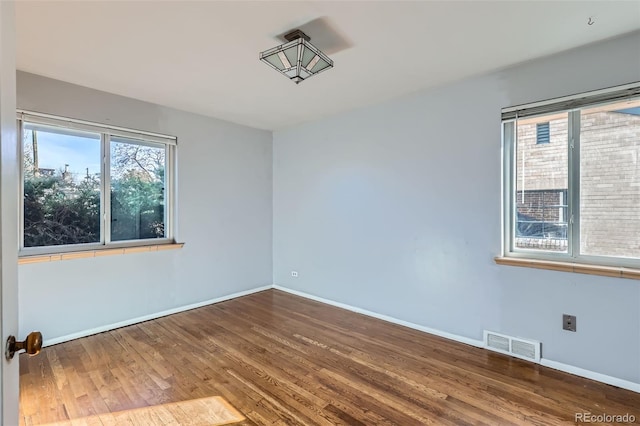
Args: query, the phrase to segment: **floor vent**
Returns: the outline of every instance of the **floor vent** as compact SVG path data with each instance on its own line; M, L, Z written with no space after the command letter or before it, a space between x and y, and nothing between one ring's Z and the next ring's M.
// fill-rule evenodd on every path
M484 340L485 348L491 350L516 357L538 363L540 362L541 350L541 343L537 341L523 339L506 335L485 330L484 333Z

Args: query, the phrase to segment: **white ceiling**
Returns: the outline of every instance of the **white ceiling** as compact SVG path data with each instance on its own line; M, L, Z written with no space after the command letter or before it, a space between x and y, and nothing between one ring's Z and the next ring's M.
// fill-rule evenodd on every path
M17 69L93 88L259 128L276 130L412 92L640 29L640 1L514 1L199 1L122 1L100 2L20 1L17 6ZM296 85L258 60L259 52L280 44L276 36L310 21L319 22L334 31L330 34L313 34L311 24L308 34L320 49L326 49L335 64L334 68ZM337 38L343 45L341 50L330 44ZM595 23L587 25L590 16Z

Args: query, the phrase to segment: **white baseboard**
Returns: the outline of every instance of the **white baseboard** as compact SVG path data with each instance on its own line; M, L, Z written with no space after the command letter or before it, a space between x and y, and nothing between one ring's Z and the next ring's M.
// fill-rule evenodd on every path
M371 311L363 309L339 302L291 289L274 284L273 288L279 290L302 297L365 315L410 328L434 335L477 347L484 347L483 341L469 338L416 324Z
M123 321L86 330L51 339L47 339L43 341L43 346L48 346L65 342L87 336L104 332L146 321L197 308L221 302L262 291L272 289L274 286L268 285L260 287L200 302L171 309L156 313L130 319Z
M484 348L485 346L483 341L469 338L412 323L381 314L356 307L346 304L292 289L278 285L273 285L273 288L279 290L302 297L351 311L424 332L473 346ZM614 386L640 393L640 383L633 382L566 364L543 358L541 358L540 364L547 367Z
M618 387L640 393L640 383L637 383L614 377L570 365L547 359L542 358L540 364L547 367L564 372Z

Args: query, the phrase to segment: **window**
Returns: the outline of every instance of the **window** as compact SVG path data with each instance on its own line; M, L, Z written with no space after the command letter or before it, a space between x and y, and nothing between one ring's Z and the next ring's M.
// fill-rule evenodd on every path
M504 194L504 255L545 260L558 260L616 266L640 267L640 85L636 84L624 87L503 110Z
M30 113L18 113L22 153L21 253L28 254L94 249L104 247L155 244L172 241L173 173L175 138Z

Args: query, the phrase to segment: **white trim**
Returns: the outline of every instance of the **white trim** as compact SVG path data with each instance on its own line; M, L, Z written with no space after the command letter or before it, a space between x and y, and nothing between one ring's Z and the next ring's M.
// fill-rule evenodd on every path
M168 135L110 125L54 115L17 109L17 118L22 121L37 124L69 128L77 130L101 133L108 133L112 135L127 138L140 139L169 145L173 145L177 144L177 137Z
M542 358L540 364L546 367L561 371L567 373L586 378L596 381L615 386L635 392L640 393L640 383L637 383L611 376L584 369L574 366L551 360Z
M19 254L20 256L20 251L24 246L24 169L24 131L21 120L16 119L16 130L18 137L17 143L18 147L18 167L19 177L18 179L19 187L18 219L19 233L18 241L19 245Z
M272 288L285 292L305 298L323 303L375 318L391 323L400 325L430 334L476 347L483 348L485 343L482 341L442 331L402 320L386 315L363 309L339 302L291 289L274 284Z
M178 313L229 300L274 288L270 284L252 289L231 294L208 300L163 311L106 325L101 326L66 335L51 339L47 339L43 341L43 347L49 346L80 338L143 322Z
M617 91L620 91L628 89L633 89L639 87L638 82L634 82L617 86L614 86L607 88L584 92L576 94L540 101L528 103L502 108L502 113L517 111L522 109L539 107L567 101L606 94Z
M111 189L111 143L110 139L111 135L107 133L101 133L101 160L100 191L101 202L100 209L100 219L101 229L100 242L103 247L109 246L111 242L111 198L112 194ZM64 245L60 250L66 251Z

